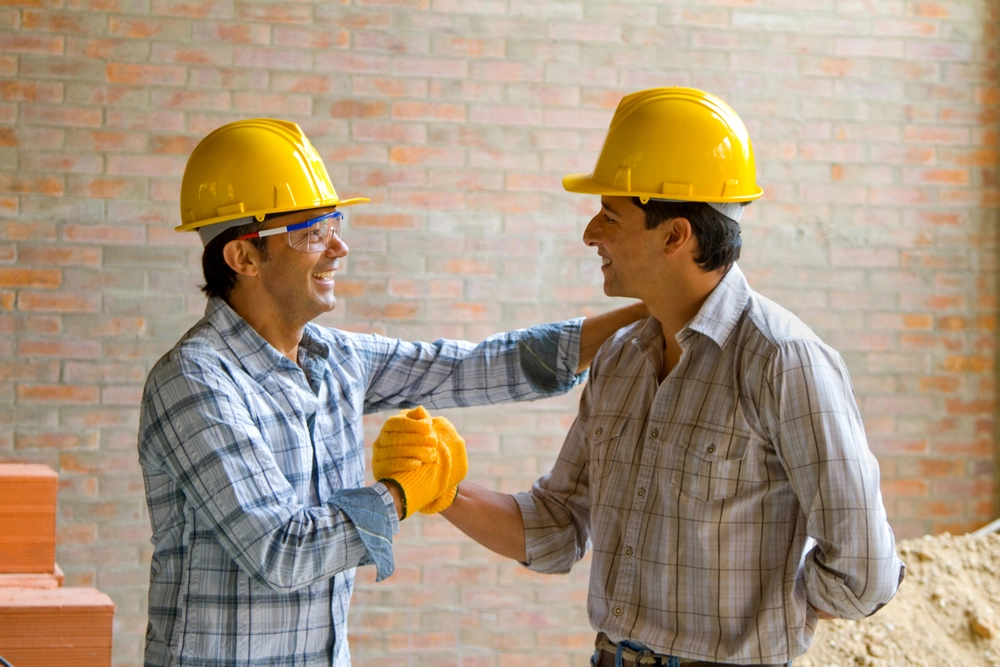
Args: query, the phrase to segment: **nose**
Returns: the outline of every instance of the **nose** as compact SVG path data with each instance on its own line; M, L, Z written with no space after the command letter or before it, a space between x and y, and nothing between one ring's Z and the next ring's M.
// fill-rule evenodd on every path
M583 234L583 240L586 245L590 246L594 246L598 245L599 233L599 226L597 220L601 213L599 213L593 217L586 227Z
M327 245L326 254L333 257L346 257L349 253L349 247L337 233L331 231Z

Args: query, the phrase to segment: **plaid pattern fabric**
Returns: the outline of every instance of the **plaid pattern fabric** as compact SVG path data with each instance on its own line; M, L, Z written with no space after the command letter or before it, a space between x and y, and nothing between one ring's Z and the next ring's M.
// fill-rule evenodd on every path
M379 579L392 573L391 538L398 528L391 497L380 483L364 489L363 413L422 404L430 409L536 399L572 388L582 377L573 375L579 359L580 320L497 335L478 345L454 341L418 344L307 325L300 347L299 366L282 356L221 300L210 299L205 316L150 372L143 396L138 445L153 533L145 665L149 667L308 666L350 665L346 624L355 566L375 563Z
M817 620L810 604L853 620L873 613L894 595L903 572L879 492L879 467L868 447L848 372L840 356L794 316L751 290L740 270L734 265L691 322L677 336L683 357L661 385L656 374L662 363L663 338L659 323L650 319L623 329L599 351L575 421L552 471L517 499L526 527L528 567L541 572L564 573L593 545L588 611L592 626L615 641L634 640L660 653L701 660L750 664L787 662L807 650Z

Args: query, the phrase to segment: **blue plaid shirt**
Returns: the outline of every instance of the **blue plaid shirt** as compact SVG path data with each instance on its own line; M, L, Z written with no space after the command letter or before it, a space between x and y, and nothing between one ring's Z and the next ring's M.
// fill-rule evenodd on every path
M573 374L578 363L581 319L493 336L480 344L442 340L428 345L307 325L299 349L298 366L280 354L220 299L209 299L204 318L154 366L147 380L142 403L138 446L153 534L145 665L188 667L350 665L346 623L356 566L375 564L379 581L393 573L391 542L398 525L391 497L381 484L365 487L363 413L423 404L430 409L536 399L569 390L583 378Z

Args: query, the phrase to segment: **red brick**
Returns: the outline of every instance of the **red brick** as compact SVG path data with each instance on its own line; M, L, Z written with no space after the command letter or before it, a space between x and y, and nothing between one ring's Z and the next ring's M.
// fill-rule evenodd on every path
M29 177L0 172L0 190L16 193L52 195L57 196L64 194L64 184L62 178L53 176L47 177Z
M34 222L17 220L16 222L0 222L0 238L11 240L52 240L56 238L56 226L50 222Z
M51 125L75 127L99 127L103 121L102 109L96 108L61 106L57 107L46 105L26 105L22 107L21 120L28 124Z
M123 155L112 155L107 158L107 174L112 175L128 175L163 176L167 175L182 176L187 159L180 156L154 155L137 156Z
M311 113L312 105L312 97L307 95L298 95L286 93L276 94L248 93L233 93L233 106L235 110L246 113L252 113L260 115L285 117L286 116L307 115Z
M62 281L62 271L55 269L29 269L17 267L0 267L0 287L15 287L58 288Z
M908 40L905 47L904 58L912 60L927 60L958 61L962 62L971 61L973 57L973 48L971 43L965 41L957 42L948 42L925 40Z
M899 39L873 38L837 37L835 44L835 51L838 56L853 56L883 58L899 58L903 56L904 41Z
M119 386L103 387L101 390L101 404L106 405L119 405L134 406L138 407L141 401L142 393L143 389L141 385L135 385L133 386Z
M70 13L43 11L24 9L21 15L21 28L25 30L61 33L72 33L84 35L99 33L104 27L105 22L102 16L78 12Z
M147 65L111 63L106 66L107 80L113 83L129 84L162 85L183 85L186 81L186 68L160 65Z
M427 97L428 84L426 80L419 79L359 76L351 76L351 93L357 96L382 96L396 98L400 97L415 98L423 98Z
M15 437L15 449L73 450L88 449L96 449L98 445L97 434L51 433L24 433L18 432Z
M146 184L139 179L75 177L69 177L67 181L66 194L71 196L107 199L141 199L147 192Z
M465 78L468 74L468 63L464 60L441 59L417 57L407 57L393 59L391 70L393 75L455 78Z
M277 46L289 46L303 48L327 50L336 48L345 49L351 46L351 33L346 30L313 29L281 26L274 26L273 31L272 43Z
M261 22L268 24L290 23L307 24L312 20L312 9L309 4L285 3L271 4L240 2L236 4L237 11L235 18L239 21Z
M192 38L195 43L218 42L265 45L270 44L272 27L268 24L251 24L243 23L239 24L202 21L198 21L191 26Z
M896 479L894 480L883 480L881 484L881 491L886 498L890 498L896 496L928 496L929 484L926 480L914 479Z
M0 99L12 101L35 102L46 104L52 104L62 102L64 94L64 88L62 83L56 83L32 81L0 81Z
M189 70L189 88L232 89L259 90L266 90L268 86L269 72L263 69L241 69L201 67ZM196 123L192 122L191 127L185 129L206 133L225 122L214 117L211 127L203 127Z
M466 118L466 110L464 105L437 103L405 102L397 102L392 105L391 117L395 118L406 119L438 120L456 122L463 122Z
M236 46L233 52L233 63L239 63L244 67L281 70L307 70L311 69L313 55L307 51L246 46Z
M389 281L387 293L390 296L416 298L442 299L440 298L453 299L461 298L463 294L463 283L459 280L428 280L398 279Z
M190 35L191 28L188 22L161 18L154 21L131 17L110 15L107 20L108 35L133 39L147 39L153 37L164 39L187 39ZM195 24L195 34L197 37L199 24Z
M75 129L69 131L67 135L67 147L82 150L88 150L96 152L136 152L144 150L147 142L146 137L138 133L79 130Z
M432 210L466 210L465 198L462 193L424 190L419 191L395 189L390 193L390 200L393 205L398 206Z
M234 19L232 10L233 4L229 2L223 2L219 0L153 0L152 7L152 14L198 18Z
M51 293L21 291L18 296L18 309L22 311L43 312L64 312L68 313L89 312L99 312L101 299L100 294L76 294L63 292Z
M5 34L0 33L0 52L7 54L19 53L28 54L61 55L64 50L64 37L60 36L47 37L43 36L13 34L9 33Z
M96 404L98 396L97 386L47 385L38 385L18 384L16 388L17 401L28 403L67 404Z
M77 340L22 340L18 341L18 354L27 357L52 357L70 359L90 359L97 358L100 353L100 346L97 341Z
M403 164L461 165L465 163L465 151L461 149L453 149L442 147L408 146L396 146L391 148L389 153L390 161L394 163Z

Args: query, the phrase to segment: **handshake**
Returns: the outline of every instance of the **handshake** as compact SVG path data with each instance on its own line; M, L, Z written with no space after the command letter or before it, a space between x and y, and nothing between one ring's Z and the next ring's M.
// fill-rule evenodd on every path
M373 446L373 473L376 481L394 484L402 494L402 520L415 511L431 514L442 511L451 505L457 495L459 482L463 480L469 468L464 440L449 421L442 417L431 418L423 407L417 407L389 418L384 424Z

